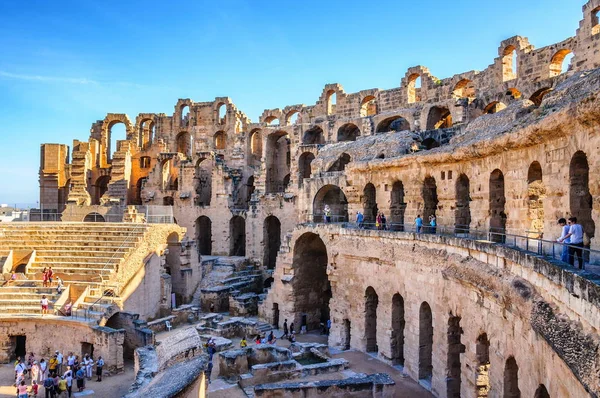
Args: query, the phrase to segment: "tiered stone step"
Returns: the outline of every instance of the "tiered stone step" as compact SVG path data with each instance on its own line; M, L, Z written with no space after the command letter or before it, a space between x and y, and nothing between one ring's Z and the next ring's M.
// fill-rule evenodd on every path
M59 297L56 288L44 288L41 283L37 284L22 280L13 282L8 286L0 288L0 314L42 314L40 301L45 294L50 304L48 313L52 313L52 305Z

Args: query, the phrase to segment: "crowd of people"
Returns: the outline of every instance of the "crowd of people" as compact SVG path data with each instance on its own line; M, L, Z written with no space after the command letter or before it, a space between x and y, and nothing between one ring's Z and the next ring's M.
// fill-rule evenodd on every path
M82 392L85 388L86 380L92 380L93 368L96 368L97 382L101 382L103 370L105 363L100 355L96 361L88 354L84 355L82 359L70 352L66 358L61 352L57 351L47 360L42 357L38 359L32 351L26 358L19 357L15 363L15 385L18 398L37 397L39 392L40 386L44 388L45 398L71 397L73 392L73 381L75 380L77 391Z

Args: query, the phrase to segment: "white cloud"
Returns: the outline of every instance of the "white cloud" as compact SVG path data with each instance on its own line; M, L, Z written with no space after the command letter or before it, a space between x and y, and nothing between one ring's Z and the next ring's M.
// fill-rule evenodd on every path
M14 80L33 81L53 83L61 83L80 84L84 85L91 84L98 84L100 83L92 79L82 78L61 77L51 76L33 75L12 73L0 70L0 76L5 78Z

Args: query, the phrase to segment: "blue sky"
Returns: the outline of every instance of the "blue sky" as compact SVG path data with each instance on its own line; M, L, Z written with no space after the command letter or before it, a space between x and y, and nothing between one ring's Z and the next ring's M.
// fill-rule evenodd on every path
M156 1L35 0L26 2L4 0L0 5L0 203L37 203L38 195L39 146L44 141L71 144L73 139L88 140L90 125L110 112L127 113L132 121L139 112L163 112L172 115L177 98L191 98L196 101L210 101L219 96L227 96L254 121L266 109L301 103L314 104L326 83L341 83L348 93L375 87L383 89L397 87L407 68L416 65L426 65L434 75L443 78L464 71L485 69L497 55L499 42L514 35L526 36L538 48L573 36L582 17L581 7L586 1L544 0L509 0L490 2L478 0L410 2L397 0L361 1L280 1L245 0L160 2Z

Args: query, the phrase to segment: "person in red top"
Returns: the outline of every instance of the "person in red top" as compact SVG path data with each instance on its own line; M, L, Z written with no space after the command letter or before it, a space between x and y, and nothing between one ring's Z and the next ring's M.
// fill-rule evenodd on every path
M39 388L39 384L38 386L37 381L34 380L32 386L31 385L31 390L33 397L37 397Z
M44 267L42 274L43 287L47 287L48 276L47 269Z
M47 274L48 274L48 278L47 276L50 286L52 286L53 278L53 274L52 267L49 267Z

